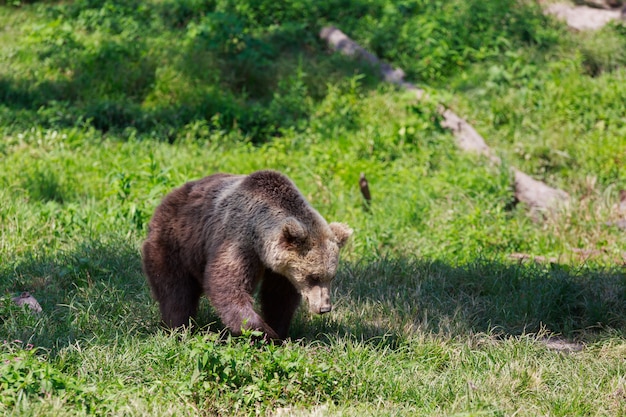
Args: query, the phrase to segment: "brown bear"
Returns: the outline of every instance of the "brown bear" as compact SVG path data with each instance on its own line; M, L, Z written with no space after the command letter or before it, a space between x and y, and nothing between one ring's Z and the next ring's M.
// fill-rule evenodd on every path
M168 194L157 208L150 222L148 236L142 248L143 266L154 298L158 301L163 323L170 328L185 327L196 313L200 296L205 293L224 324L237 336L243 329L258 330L273 340L286 338L292 318L303 296L307 300L310 312L320 314L331 311L331 284L336 272L340 250L353 231L342 223L328 223L304 198L290 179L277 171L263 170L246 176L220 173L187 183ZM260 281L260 316L253 308L253 294Z

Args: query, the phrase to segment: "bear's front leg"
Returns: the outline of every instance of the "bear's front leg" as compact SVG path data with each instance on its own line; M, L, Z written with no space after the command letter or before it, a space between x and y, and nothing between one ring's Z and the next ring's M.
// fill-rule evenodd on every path
M266 268L261 285L260 296L262 313L265 320L277 333L281 339L287 338L288 332L293 316L301 301L301 295L289 280L285 277Z
M268 325L254 309L254 301L252 294L263 271L263 267L255 253L247 253L224 244L222 250L218 251L215 257L207 264L204 280L204 289L212 305L215 309L223 323L235 335L241 335L243 329L248 330L257 330L263 332L269 339L280 339L278 334Z

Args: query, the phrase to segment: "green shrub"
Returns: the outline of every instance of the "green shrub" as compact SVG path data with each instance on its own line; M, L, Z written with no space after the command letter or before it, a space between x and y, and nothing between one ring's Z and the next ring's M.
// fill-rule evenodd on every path
M18 406L27 408L29 403L37 400L54 396L68 406L75 407L83 412L89 414L99 401L93 390L85 386L82 381L65 374L50 364L43 350L27 345L24 349L20 340L9 342L5 340L0 346L0 409L10 413L13 408Z
M290 347L251 341L250 336L258 338L259 334L249 334L237 339L229 337L223 342L219 342L216 335L194 340L190 346L190 358L195 361L196 366L191 377L189 390L200 405L214 410L220 414L224 412L262 415L265 411L295 404L318 404L339 400L342 390L347 383L345 373L330 362L330 358L303 355L301 351ZM219 408L215 404L222 404Z

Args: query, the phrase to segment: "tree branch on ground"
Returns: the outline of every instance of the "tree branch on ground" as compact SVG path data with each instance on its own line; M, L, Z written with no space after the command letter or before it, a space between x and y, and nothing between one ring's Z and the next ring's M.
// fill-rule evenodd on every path
M334 50L342 54L363 60L375 67L379 68L381 77L385 81L391 83L414 93L418 99L422 99L425 95L424 91L413 84L404 80L405 73L402 69L394 68L371 53L352 40L340 30L334 27L324 27L320 33L320 37ZM568 202L570 196L565 191L551 187L544 183L535 179L513 167L515 198L519 201L527 204L532 211L544 211L553 209ZM483 155L495 164L501 164L501 159L493 153L480 134L465 120L441 104L438 110L443 118L441 125L452 132L457 140L457 144L461 149Z

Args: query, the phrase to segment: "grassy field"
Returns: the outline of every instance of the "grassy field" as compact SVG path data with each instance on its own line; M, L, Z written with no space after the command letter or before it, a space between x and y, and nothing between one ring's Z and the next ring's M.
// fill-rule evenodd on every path
M0 414L22 416L49 415L504 416L614 416L626 414L626 231L611 224L626 217L617 204L619 191L626 189L626 29L617 23L594 33L571 33L528 1L316 1L79 0L6 2L0 5L0 324ZM348 223L356 232L343 253L334 291L334 312L318 317L299 310L285 345L265 345L250 336L231 338L204 299L196 332L171 334L159 328L159 315L142 274L139 250L154 208L168 191L184 182L217 172L248 173L266 167L287 173L326 219ZM334 24L373 52L407 72L407 79L426 89L431 98L423 102L376 79L374 70L328 51L316 35L325 24ZM569 193L573 201L561 211L536 216L514 201L511 165ZM458 150L453 136L439 125L438 102L467 117L504 161L502 167ZM12 297L29 290L44 308L40 315L14 305ZM373 201L366 208L358 186L359 173L368 175Z

